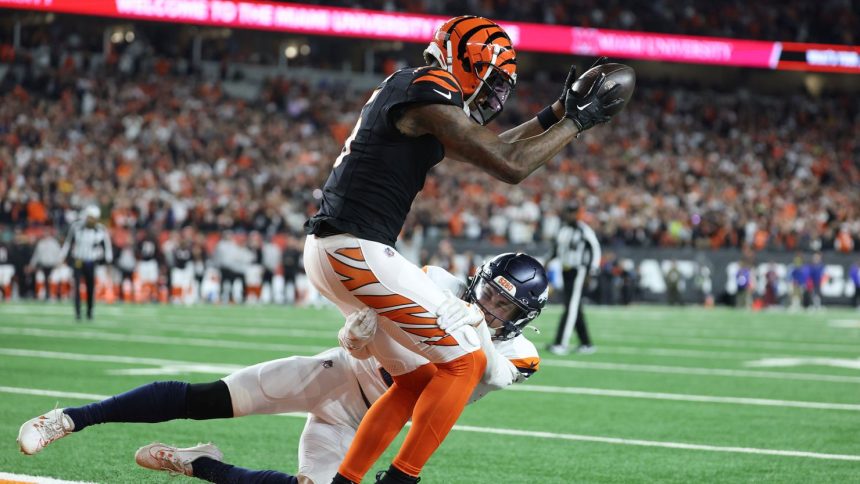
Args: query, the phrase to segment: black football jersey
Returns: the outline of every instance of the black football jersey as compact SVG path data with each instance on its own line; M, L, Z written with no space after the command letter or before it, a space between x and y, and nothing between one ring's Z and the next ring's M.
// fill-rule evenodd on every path
M174 266L183 270L190 261L191 261L192 257L192 253L190 247L185 245L181 245L175 248L173 255L174 261Z
M153 260L157 258L157 246L155 242L148 239L144 239L139 243L138 248L138 257L140 260L147 261Z
M445 70L433 67L403 69L396 72L380 84L363 108L354 130L347 140L323 189L321 206L317 214L305 223L306 232L312 234L335 232L349 233L357 237L394 246L416 194L423 188L427 172L445 157L442 144L432 135L409 137L399 132L394 123L404 107L417 104L448 104L463 108L462 92L455 78Z

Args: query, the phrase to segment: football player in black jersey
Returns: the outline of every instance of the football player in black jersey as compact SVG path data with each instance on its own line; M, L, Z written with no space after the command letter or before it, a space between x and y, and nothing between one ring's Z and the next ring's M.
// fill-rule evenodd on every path
M576 77L573 68L565 84L562 97L531 120L498 136L484 126L499 114L516 84L516 54L509 36L495 23L482 17L464 16L448 20L439 28L424 54L430 66L400 69L381 83L368 100L324 187L320 211L306 223L305 267L312 284L347 316L368 305L382 317L369 349L394 378L394 384L366 415L333 483L359 482L411 416L412 426L392 466L377 481L414 483L423 466L453 426L485 369L486 360L473 327L467 325L449 334L438 327L461 302L433 285L428 276L393 249L416 194L423 188L427 172L445 157L474 165L506 183L518 183L557 154L581 132L610 119L607 111L621 102L617 87L601 93L602 76L586 94L578 95L569 90ZM477 307L458 308L473 312L476 323L483 319Z

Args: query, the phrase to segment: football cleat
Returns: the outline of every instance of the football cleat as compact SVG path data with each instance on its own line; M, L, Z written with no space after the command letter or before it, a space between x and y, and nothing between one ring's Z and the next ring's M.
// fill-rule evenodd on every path
M375 484L416 484L420 483L421 479L420 477L414 477L404 473L392 465L387 471L377 471Z
M577 347L576 352L580 354L586 355L593 354L597 351L596 347L592 345L581 345Z
M21 452L27 455L33 455L39 452L51 443L66 436L74 430L74 423L68 416L63 413L63 409L55 409L44 414L29 420L21 426L17 439L18 444Z
M160 443L152 443L139 449L135 454L135 462L142 467L153 470L166 471L172 474L183 474L193 478L193 471L192 464L195 459L206 457L221 462L224 454L214 445L209 443L187 448L179 448Z
M557 344L547 345L547 350L551 353L555 355L562 356L566 356L571 352L567 346Z

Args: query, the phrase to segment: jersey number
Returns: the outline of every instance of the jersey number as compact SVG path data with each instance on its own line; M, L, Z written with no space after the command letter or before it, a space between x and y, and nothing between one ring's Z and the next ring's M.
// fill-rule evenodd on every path
M336 168L341 164L346 156L350 154L351 150L351 144L359 131L362 120L362 116L359 117L350 135L345 141L342 151L335 161L334 166ZM365 105L366 106L372 103L380 92L380 89L376 89L369 98Z

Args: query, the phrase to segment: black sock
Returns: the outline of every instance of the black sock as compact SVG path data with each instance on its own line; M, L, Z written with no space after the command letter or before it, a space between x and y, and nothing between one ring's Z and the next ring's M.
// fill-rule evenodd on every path
M242 468L228 464L206 457L202 457L192 461L192 468L194 477L218 484L298 484L298 479L294 476L270 470L259 471Z
M332 484L357 484L345 477L339 473L336 473L331 483Z
M392 464L387 471L377 473L377 484L415 484L419 482L420 478L407 474L396 467Z
M186 418L186 399L189 387L188 383L173 381L150 383L121 394L111 397L102 401L79 407L64 408L64 413L69 416L74 423L74 431L79 431L91 425L112 422L144 422L149 423L166 421L181 418Z

